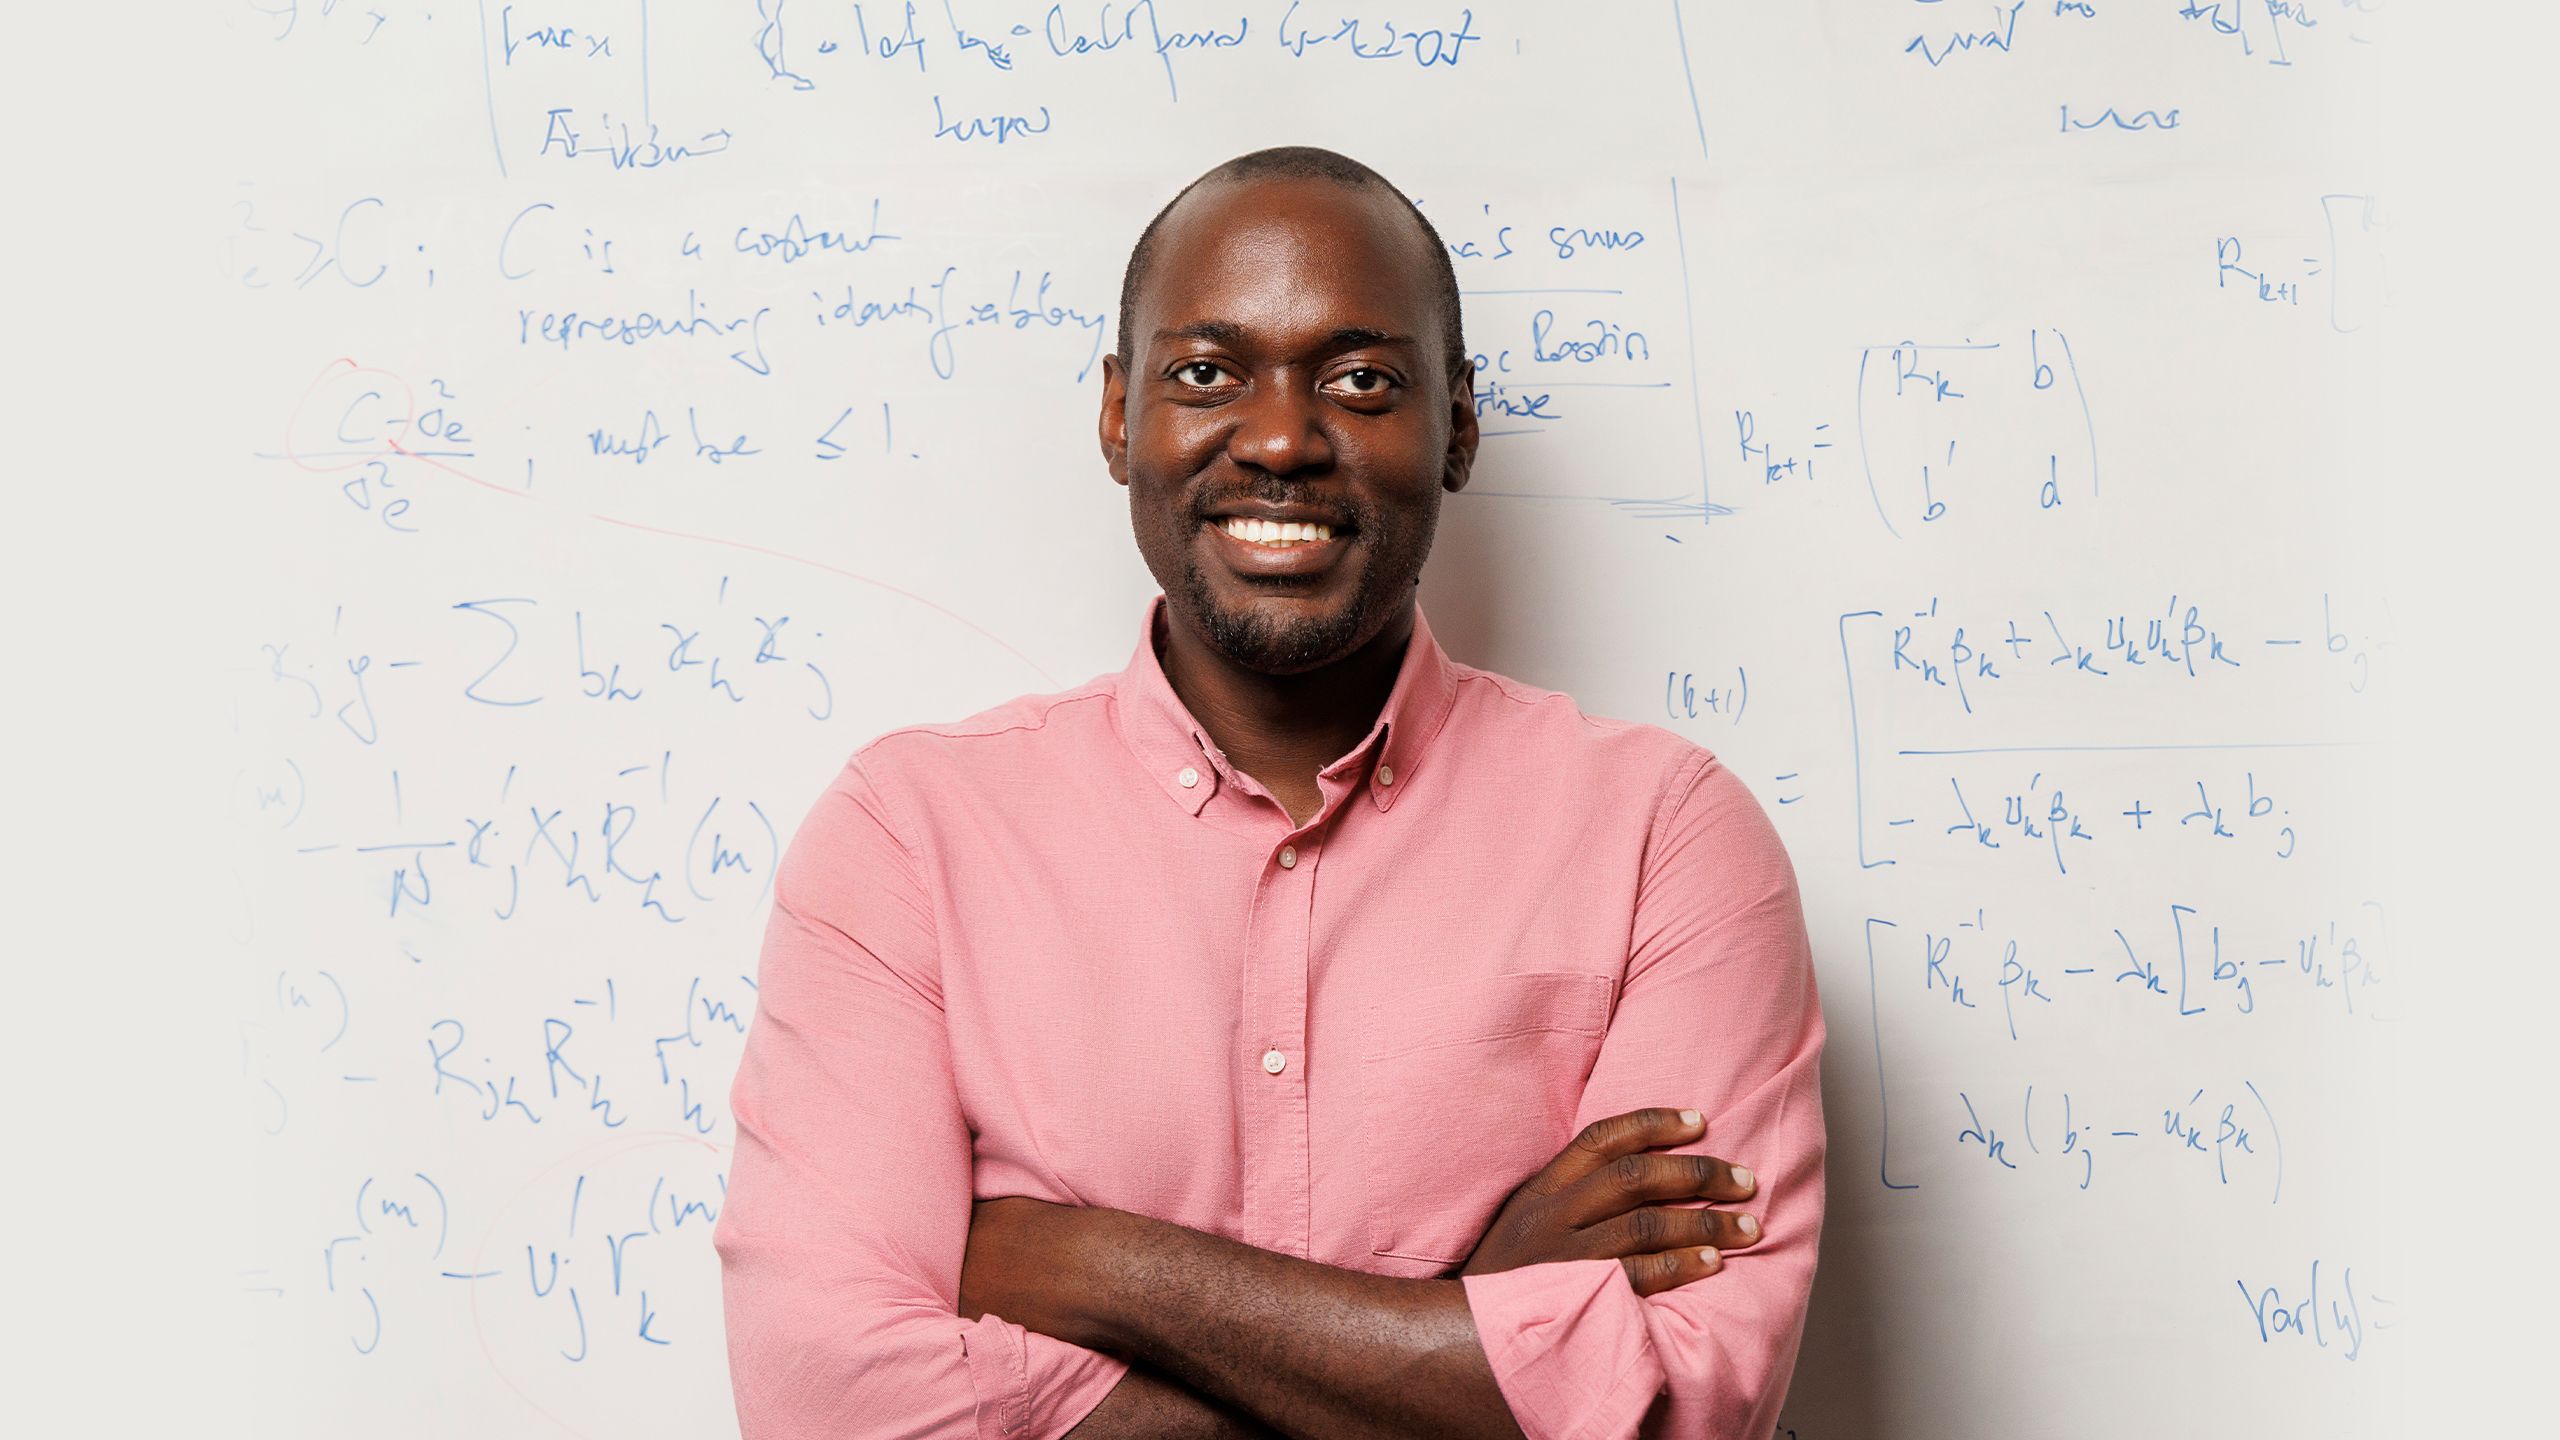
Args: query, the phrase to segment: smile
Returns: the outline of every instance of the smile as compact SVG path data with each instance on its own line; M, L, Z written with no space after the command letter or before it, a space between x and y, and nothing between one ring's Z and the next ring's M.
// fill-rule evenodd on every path
M1310 576L1328 570L1349 545L1348 532L1333 533L1321 524L1283 525L1239 518L1213 520L1202 527L1214 537L1213 544L1235 571L1250 576L1281 577Z
M1319 523L1278 523L1246 517L1226 517L1222 525L1227 533L1240 539L1267 546L1281 546L1332 539L1331 527Z

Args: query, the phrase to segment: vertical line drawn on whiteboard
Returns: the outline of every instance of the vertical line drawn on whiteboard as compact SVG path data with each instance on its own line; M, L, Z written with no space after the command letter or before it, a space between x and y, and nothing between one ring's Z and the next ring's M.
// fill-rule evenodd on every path
M2271 1109L2253 1082L2244 1079L2244 1085L2259 1104L2267 1119L2269 1129L2275 1140L2276 1156L2276 1179L2270 1203L2274 1204L2280 1202L2283 1173L2283 1148L2280 1130Z
M1675 233L1675 252L1679 260L1683 291L1683 316L1687 344L1694 431L1700 474L1700 520L1702 525L1710 523L1715 512L1710 490L1703 424L1703 402L1700 394L1692 292L1685 242L1685 231L1681 218L1676 175L1670 178L1671 204Z
M1878 1002L1873 930L1878 925L1897 929L1896 923L1870 916L1865 922L1864 933L1870 996L1871 1033L1876 1060L1879 1097L1879 1179L1887 1190L1910 1190L1921 1188L1917 1182L1899 1183L1891 1181L1889 1171L1890 1148L1888 1093L1881 1041L1880 1011Z
M1703 126L1703 119L1691 60L1685 34L1685 24L1681 16L1679 0L1669 0L1675 27L1675 33L1697 134L1701 149L1701 158L1703 162L1710 158Z
M481 54L485 101L493 150L502 178L506 178L508 174L494 108L494 84L489 65L489 31L487 23L486 0L479 0L478 8L481 37Z
M1877 488L1865 441L1865 379L1868 360L1874 347L1868 347L1861 350L1854 392L1853 420L1860 437L1862 471L1879 519L1894 538L1901 538L1885 509ZM1845 666L1845 635L1843 645Z
M1858 720L1854 676L1847 638L1847 621L1859 618L1882 618L1880 611L1846 612L1838 617L1837 626L1847 698L1853 768L1853 817L1856 833L1856 850L1859 867L1864 870L1898 863L1892 859L1869 861L1864 847L1863 773L1862 742Z
M2056 328L2052 333L2062 348L2066 366L2072 380L2074 391L2080 407L2084 429L2087 435L2090 459L2090 487L2093 498L2099 494L2099 469L2094 434L2094 423L2089 411L2087 397L2076 367L2076 359L2066 337ZM2035 332L2030 330L2031 352Z

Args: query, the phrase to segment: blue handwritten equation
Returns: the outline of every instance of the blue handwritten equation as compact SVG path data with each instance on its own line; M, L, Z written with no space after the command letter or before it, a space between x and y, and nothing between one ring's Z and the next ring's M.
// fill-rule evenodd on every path
M2215 292L2278 311L2316 316L2335 332L2352 333L2366 328L2390 302L2385 244L2389 229L2385 210L2374 194L2333 192L2319 197L2319 225L2314 231L2286 236L2223 234L2212 237Z
M288 756L277 767L295 783L253 787L248 798L308 864L351 867L387 919L457 907L501 924L558 904L619 909L668 925L681 925L705 907L727 901L751 907L763 899L784 837L758 801L720 793L674 798L664 779L676 761L671 752L617 771L625 794L572 806L533 782L520 784L512 764L475 789L478 799L455 797L469 811L409 818L397 769L383 776L390 817L344 838L318 836L300 784L301 766ZM404 943L402 952L415 964L431 958Z
M1884 975L1899 975L1936 1009L1980 1018L1970 1022L2013 1041L2115 1017L2185 1020L2208 1015L2300 1017L2311 1005L2339 1018L2378 1018L2373 991L2386 980L2381 904L2366 901L2341 916L2312 915L2291 928L2173 900L2148 915L2125 915L2058 936L1993 923L1984 908L1949 923L1896 922L1894 935L1873 940Z
M2276 1205L2282 1198L2281 1135L2274 1112L2254 1082L2242 1081L2236 1094L2208 1096L2204 1088L2170 1097L2141 1113L2125 1115L2115 1106L2048 1089L2040 1107L2031 1083L2014 1100L1956 1092L1953 1142L1962 1155L1998 1171L2016 1173L2038 1168L2061 1176L2072 1192L2087 1193L2099 1182L2101 1154L2108 1158L2108 1169L2144 1157L2158 1169L2181 1166L2223 1190L2238 1185Z
M761 0L755 51L773 79L803 91L851 79L872 83L856 67L923 85L940 80L1004 87L1059 85L1062 66L1099 67L1117 77L1134 65L1162 84L1168 104L1182 101L1185 81L1226 58L1284 59L1294 62L1383 64L1420 72L1459 67L1486 38L1468 7L1422 5L1385 15L1357 6L1308 4L1298 0L1219 11L1195 6L1163 7L1152 1L1050 4L1033 19L1002 20L973 29L950 3L857 4L807 15L772 0ZM1011 138L1002 121L985 120L975 133L946 135L938 125L934 137L1002 143Z
M254 1288L289 1299L306 1286L345 1353L379 1364L430 1359L457 1330L532 1405L572 1410L593 1424L596 1409L616 1402L574 1379L575 1368L616 1355L638 1357L660 1348L688 1350L714 1365L722 1343L717 1306L703 1307L699 1281L726 1189L716 1147L678 1133L635 1129L573 1145L516 1191L458 1205L428 1172L367 1174L349 1183L347 1199L312 1246L309 1273Z
M1901 39L1900 53L1923 70L1952 75L1997 66L2055 67L2090 44L2123 44L2136 28L2152 21L2160 7L2128 5L2118 0L1911 0L1878 17ZM2208 58L2282 70L2312 58L2333 61L2336 47L2374 43L2380 0L2180 0L2167 11L2185 42Z
M470 595L385 617L331 605L326 635L264 641L241 671L283 716L373 746L383 740L387 714L395 729L444 698L497 708L590 703L640 712L742 709L794 713L821 723L834 717L839 660L824 628L753 598L723 574L690 599L670 597L639 613L612 603L596 608L529 595Z
M2255 1284L2245 1277L2233 1280L2263 1346L2299 1345L2336 1354L2343 1361L2354 1362L2363 1352L2368 1332L2392 1329L2396 1323L2388 1317L2397 1306L2368 1289L2359 1295L2353 1266L2335 1268L2324 1286L2318 1258L2308 1263L2306 1278L2299 1284Z
M852 214L812 216L798 211L664 225L651 235L631 236L607 213L581 218L573 201L545 199L481 221L419 213L403 198L368 194L338 203L272 199L243 186L222 251L225 272L246 291L285 293L355 290L413 294L461 279L499 282L516 300L484 339L563 357L592 351L681 352L686 367L705 375L772 376L778 365L826 363L821 335L886 334L911 343L897 352L941 382L960 375L963 353L995 335L1053 336L1074 380L1089 378L1100 353L1109 306L1051 270L1016 265L997 271L936 257L885 224L877 198ZM355 419L384 424L419 419L441 396L417 397L405 383ZM347 419L334 408L306 418L316 426ZM806 277L796 294L775 285L784 273Z
M2056 330L2031 329L2021 341L1900 342L1867 347L1859 356L1853 414L1870 500L1887 531L1900 538L1943 523L1960 523L1968 511L1986 508L2029 514L2095 501L2100 493L2097 435L2069 337Z
M1954 843L1986 861L2025 858L2056 876L2069 876L2085 854L2118 844L2226 844L2282 862L2302 853L2311 820L2292 797L2319 785L2287 778L2302 766L2380 742L2353 729L2297 734L2246 730L2275 698L2325 691L2350 706L2372 685L2375 641L2346 622L2353 607L2326 593L2298 607L2293 625L2240 627L2208 601L2173 595L2154 605L2093 615L2082 609L1964 615L1936 600L1906 612L1857 611L1838 617L1842 674L1854 745L1851 805L1862 867L1889 865L1914 843ZM2066 690L2139 687L2143 699L2118 705L2118 715L2152 717L2144 733L2116 723L2099 731L2028 728Z

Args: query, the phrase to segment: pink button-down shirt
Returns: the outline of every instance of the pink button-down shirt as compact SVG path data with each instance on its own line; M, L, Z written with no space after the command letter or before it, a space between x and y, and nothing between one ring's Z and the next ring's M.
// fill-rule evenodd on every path
M1441 1275L1467 1256L1507 1195L1593 1119L1649 1105L1702 1108L1706 1137L1677 1150L1718 1155L1755 1171L1765 1238L1702 1281L1639 1297L1614 1257L1538 1264L1461 1282L1495 1377L1528 1437L1761 1437L1772 1431L1797 1355L1825 1205L1818 1065L1824 1032L1793 869L1773 828L1742 782L1703 748L1658 726L1584 715L1569 697L1450 660L1421 615L1376 726L1318 776L1322 808L1304 825L1219 750L1169 686L1157 654L1158 594L1127 667L1066 692L1022 697L965 720L893 730L858 749L817 802L780 863L753 1019L732 1097L738 1145L717 1233L734 1392L746 1440L883 1436L1059 1437L1125 1375L1126 1362L989 1315L964 1322L955 1306L973 1200L1010 1195L1126 1210L1334 1266L1405 1278Z

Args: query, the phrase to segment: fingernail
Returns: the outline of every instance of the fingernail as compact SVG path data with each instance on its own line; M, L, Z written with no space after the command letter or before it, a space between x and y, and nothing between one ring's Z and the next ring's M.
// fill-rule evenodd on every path
M1759 1224L1755 1218L1746 1214L1739 1217L1738 1228L1745 1237L1757 1238L1759 1232Z
M1701 1113L1695 1109L1684 1109L1679 1112L1683 1124L1695 1126L1701 1123L1702 1119Z
M1755 1182L1752 1172L1746 1167L1736 1165L1732 1168L1731 1173L1734 1180L1739 1186L1747 1190L1753 1187Z
M1699 1258L1704 1268L1711 1272L1721 1268L1721 1255L1715 1248L1704 1248L1698 1251Z

